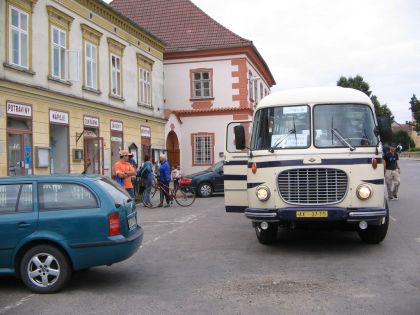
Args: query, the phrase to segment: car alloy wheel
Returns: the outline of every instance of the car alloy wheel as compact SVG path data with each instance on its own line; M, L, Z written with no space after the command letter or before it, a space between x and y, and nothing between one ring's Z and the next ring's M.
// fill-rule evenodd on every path
M206 183L204 183L199 186L199 192L200 196L205 197L210 197L212 195L213 191L213 190L210 184Z
M23 282L33 291L37 293L52 293L61 289L67 282L70 278L71 274L71 267L65 254L56 247L49 245L39 245L30 249L23 255L20 266L20 274Z

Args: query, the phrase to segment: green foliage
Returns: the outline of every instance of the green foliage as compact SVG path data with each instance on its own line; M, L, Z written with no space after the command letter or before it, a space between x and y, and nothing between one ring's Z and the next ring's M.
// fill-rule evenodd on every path
M417 132L420 132L420 101L418 100L417 99L415 94L413 94L413 96L410 101L410 108L412 112L413 116L413 126Z
M393 133L393 142L396 144L400 144L402 145L404 150L407 151L409 147L413 148L415 147L415 143L411 138L407 132L403 130L400 130L395 133Z
M394 121L394 117L392 112L386 104L381 104L379 101L377 96L372 94L370 90L370 85L364 81L363 76L357 75L353 78L351 77L347 78L343 76L337 81L337 86L352 88L359 90L366 94L371 100L374 106L376 116L378 117L382 116L387 117L392 121Z

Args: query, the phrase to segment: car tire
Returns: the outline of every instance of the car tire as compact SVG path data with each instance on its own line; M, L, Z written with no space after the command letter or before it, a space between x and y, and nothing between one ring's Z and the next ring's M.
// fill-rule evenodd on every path
M256 235L258 240L261 244L267 245L275 243L277 241L278 225L276 224L271 223L266 230L262 229L259 224L255 226Z
M381 225L374 226L374 225L369 226L364 230L359 230L358 232L360 239L364 242L368 244L378 244L382 242L385 238L387 234L389 223L389 210L388 210L385 219L385 223ZM387 208L388 209L388 205Z
M212 185L206 182L205 183L201 183L198 187L198 194L202 197L207 197L205 198L212 196L213 192L213 188Z
M70 279L72 271L71 266L67 257L63 252L54 246L45 244L34 246L25 252L20 262L20 276L25 285L32 291L36 293L53 293L58 291L64 287Z

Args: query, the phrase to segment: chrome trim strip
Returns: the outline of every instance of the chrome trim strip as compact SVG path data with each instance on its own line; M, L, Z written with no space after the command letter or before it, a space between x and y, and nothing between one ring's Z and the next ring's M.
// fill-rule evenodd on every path
M262 217L273 218L277 216L277 213L259 213L249 212L245 212L245 215L248 217Z
M247 191L247 189L229 189L225 188L224 191Z
M349 215L351 217L368 217L385 216L386 214L386 210L384 210L382 211L366 212L350 212Z

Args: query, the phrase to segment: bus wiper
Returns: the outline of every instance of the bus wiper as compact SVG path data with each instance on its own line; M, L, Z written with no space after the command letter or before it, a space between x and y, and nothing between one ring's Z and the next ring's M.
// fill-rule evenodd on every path
M347 145L349 147L350 151L354 151L356 148L351 145L346 139L337 129L333 128L334 129L331 129L332 134L336 136L339 139L341 143Z
M282 142L288 138L290 134L295 134L295 138L296 136L296 128L289 130L287 134L282 138L276 141L276 142L269 150L269 152L274 153L274 149L278 148L278 147ZM297 142L297 137L296 140Z

